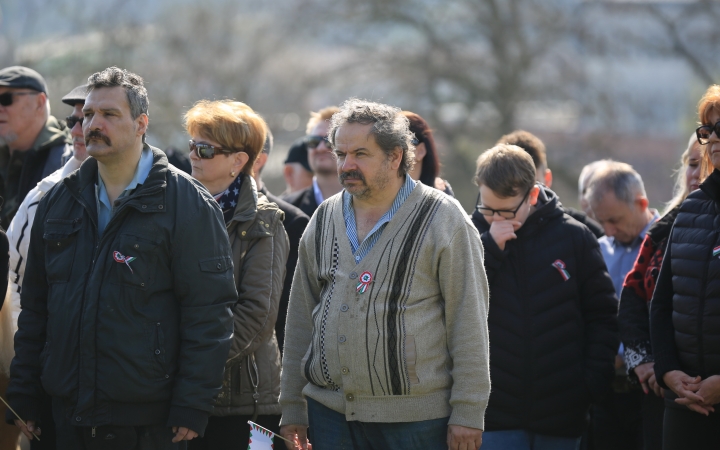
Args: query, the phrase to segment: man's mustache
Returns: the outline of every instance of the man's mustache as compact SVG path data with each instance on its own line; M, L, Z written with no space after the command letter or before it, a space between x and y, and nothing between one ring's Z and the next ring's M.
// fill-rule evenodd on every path
M365 183L365 178L362 173L356 170L352 170L341 173L339 177L340 182L342 183L348 178L358 179Z
M109 137L101 133L100 131L94 130L95 131L90 131L85 137L85 143L86 145L90 143L90 141L95 140L99 140L103 141L106 145L111 146L111 141Z

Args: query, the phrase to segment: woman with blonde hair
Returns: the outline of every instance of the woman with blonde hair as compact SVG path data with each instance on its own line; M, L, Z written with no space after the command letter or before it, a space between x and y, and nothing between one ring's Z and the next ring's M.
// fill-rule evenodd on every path
M247 445L249 434L248 419L277 433L280 415L279 395L280 385L280 355L274 329L285 272L285 266L289 248L288 240L282 224L283 212L258 191L252 176L253 165L264 145L267 129L264 120L246 104L229 100L217 101L204 100L195 104L185 115L185 124L190 140L192 175L208 189L222 209L233 254L234 277L238 293L238 300L232 309L234 317L234 336L225 369L223 385L215 403L204 436L189 442L189 449L235 449Z
M658 385L653 370L654 360L650 338L649 307L671 230L681 204L690 193L698 189L700 183L707 175L706 164L703 164L702 149L694 132L681 158L681 166L676 178L675 195L666 207L665 214L649 228L632 269L626 276L621 293L618 320L621 339L624 345L624 359L631 382L641 385L644 393L642 412L643 418L643 441L646 449L662 449L662 429L664 409L662 388Z

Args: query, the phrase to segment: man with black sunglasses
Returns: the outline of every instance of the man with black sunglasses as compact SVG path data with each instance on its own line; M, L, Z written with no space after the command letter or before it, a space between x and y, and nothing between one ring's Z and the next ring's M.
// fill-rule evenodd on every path
M616 318L617 300L596 238L586 227L564 212L556 194L536 181L536 169L531 156L516 145L500 144L481 155L478 160L475 181L479 188L478 202L472 220L482 238L490 295L488 323L490 340L490 364L492 388L486 414L482 450L509 448L545 450L577 449L584 429L590 402L599 400L608 389L613 378L613 362L618 343Z
M4 200L0 214L0 225L7 229L21 202L32 188L40 181L60 168L62 164L63 155L68 155L72 152L70 131L65 125L50 114L47 85L42 76L30 68L19 66L12 66L0 70L0 139L3 143L0 147L0 195Z
M78 169L87 156L82 128L83 115L82 110L85 100L87 85L82 85L75 88L62 98L62 102L73 107L73 113L65 119L73 141L73 151L69 160L59 169L39 182L27 195L20 205L8 229L7 234L10 244L9 278L10 288L7 292L5 303L12 303L13 320L16 326L21 307L20 302L20 296L25 270L31 230L38 205L49 189L72 172ZM45 395L40 404L40 420L43 437L42 441L31 440L31 449L46 449L55 448L55 430L51 406L51 397Z
M308 154L308 162L314 174L312 185L306 189L281 197L286 201L299 208L310 217L324 200L341 191L342 187L338 178L336 163L327 135L329 128L329 120L339 109L333 105L322 109L317 112L313 112L307 124L305 142Z

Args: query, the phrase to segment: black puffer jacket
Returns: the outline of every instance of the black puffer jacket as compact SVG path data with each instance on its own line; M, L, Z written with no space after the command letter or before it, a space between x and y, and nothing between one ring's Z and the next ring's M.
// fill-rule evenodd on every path
M489 234L489 226L481 214L475 210L472 220L481 234L485 251L485 263L490 289L489 325L492 390L486 415L486 431L521 429L552 436L579 437L583 431L587 409L591 401L600 399L609 388L614 375L613 362L619 342L617 334L617 299L596 239L586 227L562 212L556 195L547 188L541 188L536 210L516 233L517 239L508 241L502 252ZM565 273L556 265L565 267Z
M116 201L115 211L101 236L98 232L95 188L98 174L97 160L89 157L78 170L54 186L40 202L32 229L15 343L16 354L11 366L11 380L7 393L10 405L26 420L37 420L43 390L65 405L68 418L77 426L125 425L134 426L157 424L187 427L203 435L214 397L220 390L224 364L229 351L233 327L229 306L237 301L231 250L220 210L214 198L197 182L169 164L164 153L153 148L153 166L146 180L130 194ZM9 411L5 419L11 423L14 418ZM124 257L135 257L125 264Z
M671 234L651 304L651 338L656 362L654 367L658 383L665 387L662 376L669 371L681 370L691 376L700 376L704 379L712 375L720 374L720 174L716 169L697 190L690 194L681 206Z

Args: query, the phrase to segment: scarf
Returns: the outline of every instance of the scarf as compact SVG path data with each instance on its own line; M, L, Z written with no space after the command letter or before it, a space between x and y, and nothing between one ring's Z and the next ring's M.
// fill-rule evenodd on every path
M218 203L223 213L224 220L226 224L230 222L234 214L243 180L243 175L241 172L233 181L226 190L214 196L215 199Z

